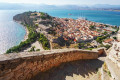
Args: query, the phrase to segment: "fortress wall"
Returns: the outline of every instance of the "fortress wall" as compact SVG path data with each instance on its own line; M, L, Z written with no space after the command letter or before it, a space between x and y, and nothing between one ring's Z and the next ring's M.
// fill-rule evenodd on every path
M67 50L55 50L51 51L37 52L28 52L20 53L4 54L0 55L0 80L29 80L34 76L40 72L43 72L52 68L58 66L62 63L67 62L78 60L85 59L97 59L98 57L98 52L92 51L85 51L74 49L69 49Z

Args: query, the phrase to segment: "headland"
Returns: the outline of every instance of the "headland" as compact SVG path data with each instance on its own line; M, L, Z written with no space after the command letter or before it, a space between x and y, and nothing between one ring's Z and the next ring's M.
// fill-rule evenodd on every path
M24 13L16 15L13 19L17 22L18 22L24 26L25 26L26 30L27 33L26 38L23 42L20 43L20 45L14 47L7 51L7 53L10 53L24 51L40 51L41 48L36 48L37 46L31 44L35 44L39 42L40 45L42 45L42 46L44 50L53 49L57 49L72 48L83 49L87 49L91 50L95 48L105 47L108 48L111 46L106 44L109 42L105 43L107 42L104 43L105 40L108 39L114 40L114 38L111 39L110 37L116 34L118 30L118 28L117 26L113 26L100 23L98 23L90 21L83 19L77 19L65 18L61 18L53 17L47 14L48 13L38 12L24 12ZM29 35L28 33L29 31ZM36 42L37 40L38 42Z

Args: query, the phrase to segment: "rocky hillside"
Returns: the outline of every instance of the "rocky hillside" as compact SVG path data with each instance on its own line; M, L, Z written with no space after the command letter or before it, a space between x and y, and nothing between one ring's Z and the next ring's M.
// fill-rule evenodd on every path
M26 24L33 25L33 20L34 19L30 18L30 16L32 12L23 12L25 13L15 15L13 18L13 20L18 21L19 21L23 24Z
M31 26L35 26L35 23L33 23L39 19L41 19L41 22L39 24L47 25L48 24L52 24L52 19L54 18L50 16L46 13L41 12L37 13L39 12L34 12L28 11L30 12L26 12L19 14L15 15L13 18L13 20L18 21L19 21L23 24Z

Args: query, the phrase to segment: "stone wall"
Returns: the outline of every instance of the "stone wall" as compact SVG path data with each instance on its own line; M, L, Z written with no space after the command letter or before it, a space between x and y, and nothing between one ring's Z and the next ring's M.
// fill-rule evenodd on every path
M75 49L71 50L73 49L70 49L66 50L56 50L40 52L30 52L32 53L28 52L20 53L6 54L0 55L0 80L28 80L30 79L40 72L43 72L52 68L53 67L59 66L61 63L73 61L83 59L97 59L98 57L98 52L94 51L84 51Z

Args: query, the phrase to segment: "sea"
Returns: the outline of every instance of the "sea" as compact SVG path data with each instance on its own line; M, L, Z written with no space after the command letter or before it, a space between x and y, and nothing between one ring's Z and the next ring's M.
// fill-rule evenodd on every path
M29 10L0 10L0 54L2 54L6 52L6 50L7 50L12 47L18 45L23 39L24 41L24 37L26 33L25 29L22 25L17 23L14 21L13 20L13 16L17 14L24 13L22 12L31 11ZM52 16L62 18L71 18L75 19L80 18L86 18L87 20L97 22L111 25L120 26L120 12L110 11L94 10L70 10L56 9L52 10L54 9L46 10L42 9L44 10L40 9L42 10L30 10L33 11L43 12L47 13Z

